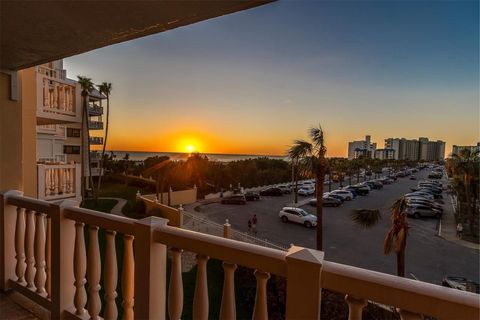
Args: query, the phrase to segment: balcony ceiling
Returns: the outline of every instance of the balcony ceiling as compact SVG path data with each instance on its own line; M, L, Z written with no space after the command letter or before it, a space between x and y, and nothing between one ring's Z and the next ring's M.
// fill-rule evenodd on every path
M165 31L197 22L265 4L276 0L206 0L184 1L158 0L156 1L1 1L0 6L0 69L17 70L78 54L113 44Z

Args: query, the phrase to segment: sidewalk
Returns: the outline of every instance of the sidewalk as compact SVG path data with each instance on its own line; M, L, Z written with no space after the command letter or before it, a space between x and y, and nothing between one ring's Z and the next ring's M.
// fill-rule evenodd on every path
M117 204L111 209L110 213L119 216L125 216L122 212L123 207L126 205L127 201L127 200L120 198L101 197L101 198L98 199L105 199L116 200L117 202Z
M480 245L467 241L460 239L456 236L456 220L455 222L453 203L451 196L447 196L449 197L445 199L445 206L441 221L440 220L438 231L438 235L446 240L457 244L466 247L477 250L480 250Z

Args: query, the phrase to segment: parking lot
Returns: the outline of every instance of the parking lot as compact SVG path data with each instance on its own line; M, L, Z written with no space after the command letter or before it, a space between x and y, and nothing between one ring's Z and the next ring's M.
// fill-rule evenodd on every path
M411 180L407 178L400 178L395 182L378 190L372 190L368 196L358 196L354 201L347 201L337 208L325 207L323 211L325 259L327 260L392 274L396 273L396 262L394 253L386 257L383 253L383 239L391 225L390 220L390 207L394 201L417 185L418 180ZM423 281L440 284L443 276L463 276L478 282L479 252L447 241L436 236L438 220L434 218L416 219L411 218L409 222L410 226L407 243L406 262L406 274L410 277L414 276ZM293 200L293 194L277 197L264 197L259 201L249 202L245 205L224 205L217 203L201 206L198 214L218 223L224 223L227 218L234 229L245 232L248 230L248 221L255 213L258 219L257 236L284 245L293 244L306 247L315 248L315 228L307 229L302 225L291 223L282 223L278 215L280 209ZM380 223L370 229L365 230L354 224L350 217L352 210L361 208L370 209L379 209L382 215ZM416 174L419 180L425 178L428 173L428 168ZM305 204L302 208L315 215L315 208ZM444 192L445 207L450 205L448 196ZM324 190L329 191L326 184Z

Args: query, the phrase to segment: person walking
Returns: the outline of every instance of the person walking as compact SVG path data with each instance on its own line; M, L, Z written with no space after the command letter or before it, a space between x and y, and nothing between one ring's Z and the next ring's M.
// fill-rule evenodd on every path
M248 221L248 232L250 233L252 230L252 223L250 219Z
M461 239L462 237L463 229L463 225L462 223L458 223L456 229L457 233L457 237Z
M256 236L257 232L257 224L258 222L256 214L255 213L252 219L252 226L253 232Z

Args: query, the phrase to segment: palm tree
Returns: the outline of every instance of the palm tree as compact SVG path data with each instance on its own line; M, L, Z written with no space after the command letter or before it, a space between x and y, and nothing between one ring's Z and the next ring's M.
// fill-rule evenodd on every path
M156 181L156 190L157 200L158 198L162 204L163 202L163 196L165 184L166 180L169 179L169 173L174 163L168 158L163 161L159 162L148 168L143 172L143 176L148 177L155 177Z
M304 172L315 177L316 185L316 192L317 204L316 208L317 218L317 237L316 242L318 251L323 249L323 224L322 220L323 216L323 185L326 173L329 166L326 154L327 149L325 145L324 133L321 127L310 128L309 135L312 141L310 142L303 140L295 140L292 146L288 150L288 155L293 159L299 159L299 169Z
M100 190L101 186L101 181L103 170L104 160L106 147L107 143L109 124L109 97L112 90L112 84L110 83L104 82L98 86L99 91L106 96L107 101L106 116L106 123L104 140L100 162L100 174L98 180L98 185L97 189Z
M82 98L82 135L81 144L82 154L81 177L81 190L82 198L85 198L86 186L85 162L89 163L88 164L88 170L89 174L90 184L93 191L93 181L91 173L90 145L89 121L88 116L88 112L89 94L93 87L93 83L91 79L87 77L81 76L77 76L78 80L82 90L81 94Z
M478 186L478 170L480 159L480 151L478 150L473 151L469 149L463 149L457 154L452 154L451 158L447 162L452 169L454 175L459 175L463 176L463 190L464 196L467 206L467 214L470 214L470 230L473 235L474 232L475 218L476 214L475 201L471 201L477 198L477 192L475 192L475 182ZM460 191L460 188L456 189Z
M395 201L391 208L391 217L392 225L385 237L384 242L384 254L387 255L393 250L396 254L397 260L397 275L401 277L405 277L405 251L409 225L407 221L406 210L407 204L406 199L403 197ZM365 228L369 228L377 224L381 217L379 210L354 210L352 214L352 220L356 223Z

